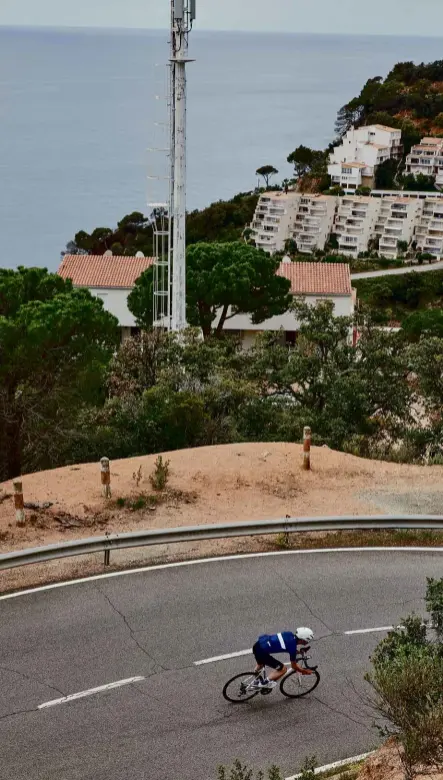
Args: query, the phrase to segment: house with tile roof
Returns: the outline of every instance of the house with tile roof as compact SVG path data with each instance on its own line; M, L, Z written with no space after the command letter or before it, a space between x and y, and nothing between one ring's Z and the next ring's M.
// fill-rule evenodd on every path
M65 255L57 273L65 279L70 278L74 286L88 288L92 294L102 299L105 309L116 316L121 327L123 340L138 331L134 318L128 308L127 301L128 296L139 276L153 264L153 258L118 256ZM352 316L355 306L355 291L352 287L349 265L345 263L291 262L288 258L281 263L277 274L290 280L292 294L303 298L312 305L321 300L333 300L334 310L337 316ZM258 332L282 330L282 336L289 343L294 342L299 328L295 315L290 311L282 315L273 317L257 325L252 324L250 316L246 314L239 314L226 321L225 330L240 335L246 348L251 347Z
M333 302L336 316L353 316L356 304L356 291L352 288L349 264L344 263L292 262L288 259L281 263L277 274L290 280L291 286L290 291L296 297L302 297L308 304L313 305L324 300L329 300ZM294 343L300 326L294 313L289 311L282 315L275 316L257 325L253 324L248 314L239 314L227 320L224 327L226 331L235 333L241 337L245 348L252 346L258 333L265 331L281 331L285 341L289 343Z
M133 288L136 281L143 272L152 265L154 259L145 257L118 256L106 255L97 256L89 255L65 255L58 270L58 274L65 279L71 279L74 287L81 288L88 288L93 295L103 300L104 308L115 316L118 320L121 328L123 340L138 331L134 317L129 310L127 303L128 296Z

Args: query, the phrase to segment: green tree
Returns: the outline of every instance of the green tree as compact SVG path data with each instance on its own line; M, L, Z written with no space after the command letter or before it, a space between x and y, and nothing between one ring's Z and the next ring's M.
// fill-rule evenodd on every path
M315 160L315 152L311 149L302 145L300 145L288 156L287 161L294 166L294 173L296 178L299 178L310 172Z
M279 267L279 261L263 251L242 243L200 244L189 247L187 251L187 311L188 321L191 325L200 327L206 339L214 328L216 334L220 335L227 320L238 314L249 314L253 324L257 324L271 317L286 312L291 301L290 291L290 282L276 273Z
M402 177L401 181L404 189L410 191L414 191L431 192L436 191L435 182L435 177L422 174L415 175L411 173Z
M443 311L440 309L426 309L415 312L407 317L402 324L402 330L410 341L419 341L422 336L436 337L443 340Z
M73 290L71 283L43 269L30 269L20 268L16 271L0 271L0 469L3 479L17 476L26 469L39 469L52 465L61 439L67 436L80 404L97 401L102 389L104 368L118 340L117 322L114 317L103 310L103 303L85 290Z
M249 313L255 325L274 315L285 313L290 303L289 281L277 275L279 260L273 258L265 252L244 243L237 242L222 244L197 244L187 249L187 317L190 325L200 327L205 338L209 337L213 329L216 335L220 335L227 320L240 313ZM139 326L146 329L152 326L152 269L147 269L137 281L128 299L128 305Z
M269 179L273 176L278 174L278 170L274 166L270 165L266 165L261 167L256 170L256 174L264 179L265 185L267 189L269 186Z
M128 308L134 316L138 326L146 330L151 329L153 325L154 307L153 302L154 282L153 267L151 266L143 272L136 282L128 297Z
M397 186L395 182L395 178L399 164L397 160L392 158L387 160L377 167L375 173L375 189L397 189Z

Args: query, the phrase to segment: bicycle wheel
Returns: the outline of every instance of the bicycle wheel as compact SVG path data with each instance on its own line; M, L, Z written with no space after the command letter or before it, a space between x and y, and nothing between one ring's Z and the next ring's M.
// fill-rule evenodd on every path
M280 685L280 689L283 695L290 698L299 698L305 696L314 690L318 685L320 681L320 676L317 671L313 671L311 675L302 675L295 670L294 670L285 676Z
M258 695L259 691L255 690L248 690L248 686L255 678L254 673L248 672L239 674L229 680L225 685L223 689L223 695L226 700L234 704L243 703L253 698Z

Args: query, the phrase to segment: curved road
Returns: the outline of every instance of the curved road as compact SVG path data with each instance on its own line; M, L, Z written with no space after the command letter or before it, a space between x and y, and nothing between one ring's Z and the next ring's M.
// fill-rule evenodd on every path
M372 749L378 740L371 728L371 717L354 691L353 683L363 690L362 676L368 667L368 656L384 633L345 633L397 624L406 612L424 612L423 597L427 576L442 575L442 553L375 551L274 555L223 560L131 573L0 600L0 716L1 776L18 780L148 780L215 780L217 764L239 757L259 768L277 762L286 776L294 773L305 756L315 754L322 764ZM318 690L304 701L285 700L278 691L238 708L228 704L221 696L222 685L232 674L251 668L252 657L235 657L196 666L194 662L247 649L260 633L300 624L311 625L319 640L312 646L323 677ZM41 704L96 687L134 677L145 679L69 702L38 709Z
M393 269L384 269L376 271L371 271L359 272L351 274L351 280L366 279L396 275L402 275L410 273L422 273L441 270L443 269L443 261L437 261L437 262L424 265L418 265L410 266L406 265L402 267Z

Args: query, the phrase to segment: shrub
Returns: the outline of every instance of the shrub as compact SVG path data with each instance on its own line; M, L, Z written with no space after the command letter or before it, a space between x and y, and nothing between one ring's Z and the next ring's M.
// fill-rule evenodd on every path
M436 629L437 641L432 643L428 638L426 625L419 616L412 615L405 619L404 626L393 631L378 645L371 659L373 669L365 678L375 691L374 708L384 724L378 729L382 735L389 737L395 736L399 744L399 753L404 770L406 780L412 780L424 769L431 767L443 767L443 703L441 693L443 685L443 580L427 579L426 604Z
M154 470L149 477L150 482L153 489L157 491L163 491L165 488L169 479L169 472L170 460L164 461L161 455L156 459Z

